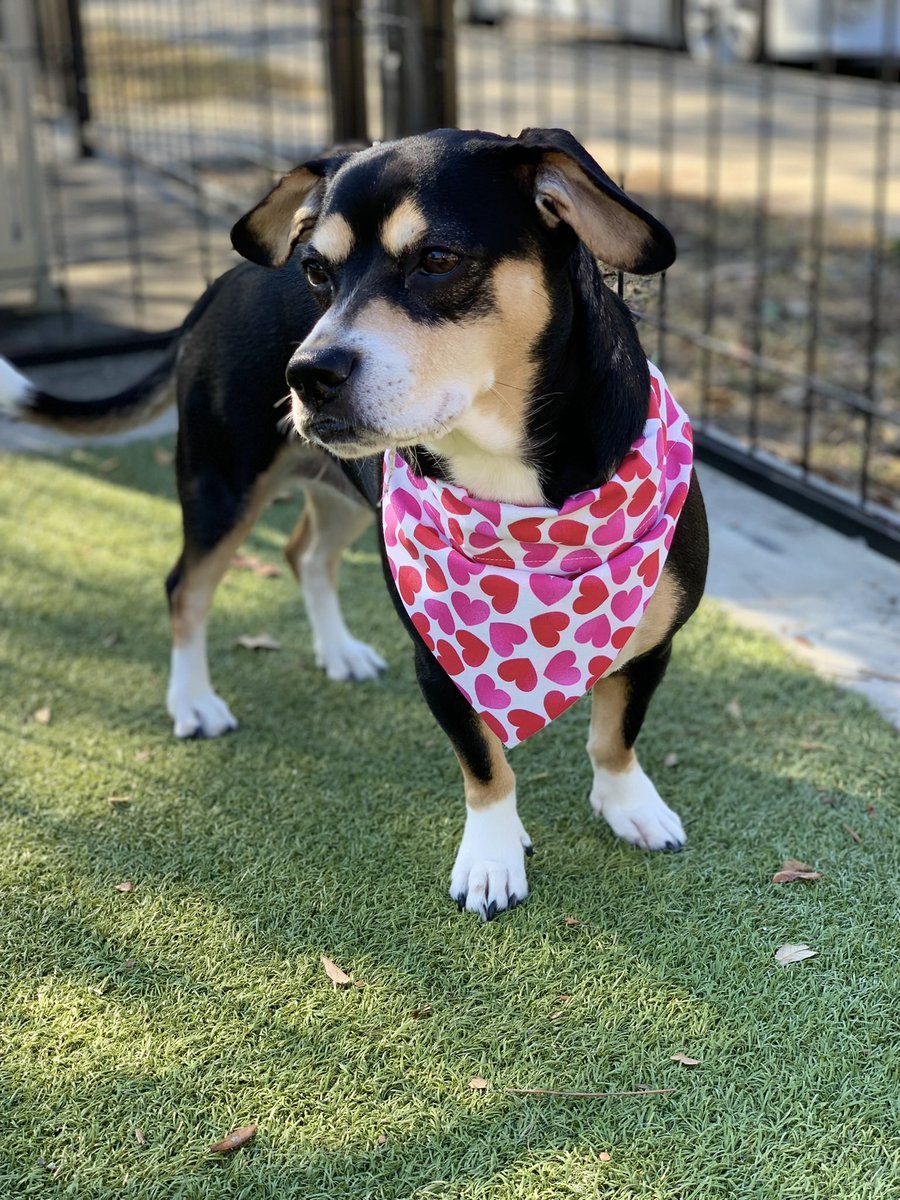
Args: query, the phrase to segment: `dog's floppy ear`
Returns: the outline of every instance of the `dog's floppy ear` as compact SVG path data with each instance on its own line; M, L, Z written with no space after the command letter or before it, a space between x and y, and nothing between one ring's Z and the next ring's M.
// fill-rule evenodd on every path
M618 187L571 134L562 129L525 129L516 141L529 152L526 161L535 165L533 183L535 202L545 223L552 228L564 221L598 258L613 268L632 273L648 275L664 270L674 262L676 254L674 241L669 231Z
M283 177L268 195L234 225L230 232L233 248L246 259L267 267L280 268L288 261L297 243L309 237L319 213L328 179L361 145L335 147L317 158L299 166Z

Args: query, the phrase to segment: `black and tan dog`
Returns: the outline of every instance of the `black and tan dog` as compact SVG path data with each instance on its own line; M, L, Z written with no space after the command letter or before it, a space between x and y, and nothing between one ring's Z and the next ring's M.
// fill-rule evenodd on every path
M369 519L344 482L348 477L372 507L379 501L381 451L395 446L419 474L450 480L478 499L559 508L566 499L608 481L644 428L650 399L648 366L626 307L603 285L596 261L646 275L666 268L675 258L670 233L614 184L570 134L532 129L513 139L477 132L441 131L356 152L328 154L293 171L232 230L235 249L259 266L240 266L215 283L187 321L177 361L180 414L178 470L185 534L184 551L169 580L174 646L169 701L178 734L223 732L234 720L209 685L204 623L213 592L237 546L286 471L303 471L308 514L290 540L288 557L299 566L323 662L331 675L367 676L381 665L374 653L349 637L337 607L333 579L341 551ZM633 747L653 692L666 671L674 634L693 612L703 590L707 555L706 514L693 476L662 576L636 630L594 690L589 752L595 774L590 803L619 836L648 850L680 847L683 827L639 765ZM440 667L411 622L386 570L397 608L414 641L417 675L426 700L453 745L463 771L468 816L449 891L461 906L488 919L527 896L525 861L531 843L517 814L515 780L499 740ZM52 421L72 418L72 406L34 391L16 374L5 375L6 391L17 408ZM286 369L298 442L281 431L275 404L283 394L283 365L299 342ZM113 397L100 420L147 402ZM298 243L300 270L288 264Z

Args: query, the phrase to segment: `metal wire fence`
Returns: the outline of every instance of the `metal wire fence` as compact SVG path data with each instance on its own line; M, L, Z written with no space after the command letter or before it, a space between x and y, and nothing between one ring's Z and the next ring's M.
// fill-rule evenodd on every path
M513 133L528 125L567 126L586 144L605 168L673 229L681 252L663 287L626 281L626 295L641 317L644 342L695 416L703 454L900 556L900 225L899 0L808 4L805 25L791 27L786 4L627 4L622 0L474 0L457 4L455 30L444 3L261 0L253 5L193 0L38 0L34 40L6 35L0 69L30 69L43 186L30 215L45 222L49 277L62 307L38 351L60 353L174 326L203 284L231 261L224 232L234 215L265 190L272 177L338 132L393 136L456 106L459 125ZM18 261L6 270L0 241L0 335L8 350L27 352L31 277ZM753 44L725 48L763 55L760 62L725 61L714 53L715 11L732 8L766 16ZM700 61L678 49L686 32ZM439 69L421 71L422 46ZM844 52L863 49L865 63L847 61ZM10 169L0 136L0 178Z

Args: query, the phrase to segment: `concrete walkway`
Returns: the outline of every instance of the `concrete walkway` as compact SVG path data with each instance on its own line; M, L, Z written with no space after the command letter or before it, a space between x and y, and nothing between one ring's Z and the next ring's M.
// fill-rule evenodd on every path
M703 464L698 468L710 518L712 550L707 594L718 600L740 622L772 634L824 676L866 695L896 726L900 727L900 565ZM149 369L153 356L143 354L132 359L60 365L30 372L37 382L71 396L117 390ZM23 453L64 451L80 441L0 418L0 450ZM105 445L173 432L177 426L173 407L142 429L101 439Z

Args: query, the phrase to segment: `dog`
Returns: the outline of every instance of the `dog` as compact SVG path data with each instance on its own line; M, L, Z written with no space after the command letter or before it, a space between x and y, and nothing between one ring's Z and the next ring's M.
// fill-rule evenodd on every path
M169 703L178 735L221 733L235 722L208 682L205 618L217 582L284 471L302 472L308 507L288 545L288 560L298 565L317 638L340 650L336 674L366 677L382 667L379 658L348 635L336 606L333 578L340 552L379 509L385 580L413 644L419 688L461 763L466 807L465 825L449 888L460 909L489 920L527 897L526 859L533 847L517 811L515 777L504 752L591 690L592 806L620 837L646 850L679 849L684 827L641 768L634 748L649 702L669 663L673 637L695 610L704 589L708 548L705 511L691 460L689 427L656 369L646 361L628 307L604 285L597 260L619 271L653 275L675 260L669 231L614 183L570 133L531 128L515 139L478 131L442 130L361 150L329 152L293 170L232 229L232 245L248 261L215 283L188 319L177 353L180 425L177 464L185 547L167 583L174 631ZM72 411L13 377L6 381L14 406L57 422ZM282 394L284 360L296 442L281 429L273 407Z

